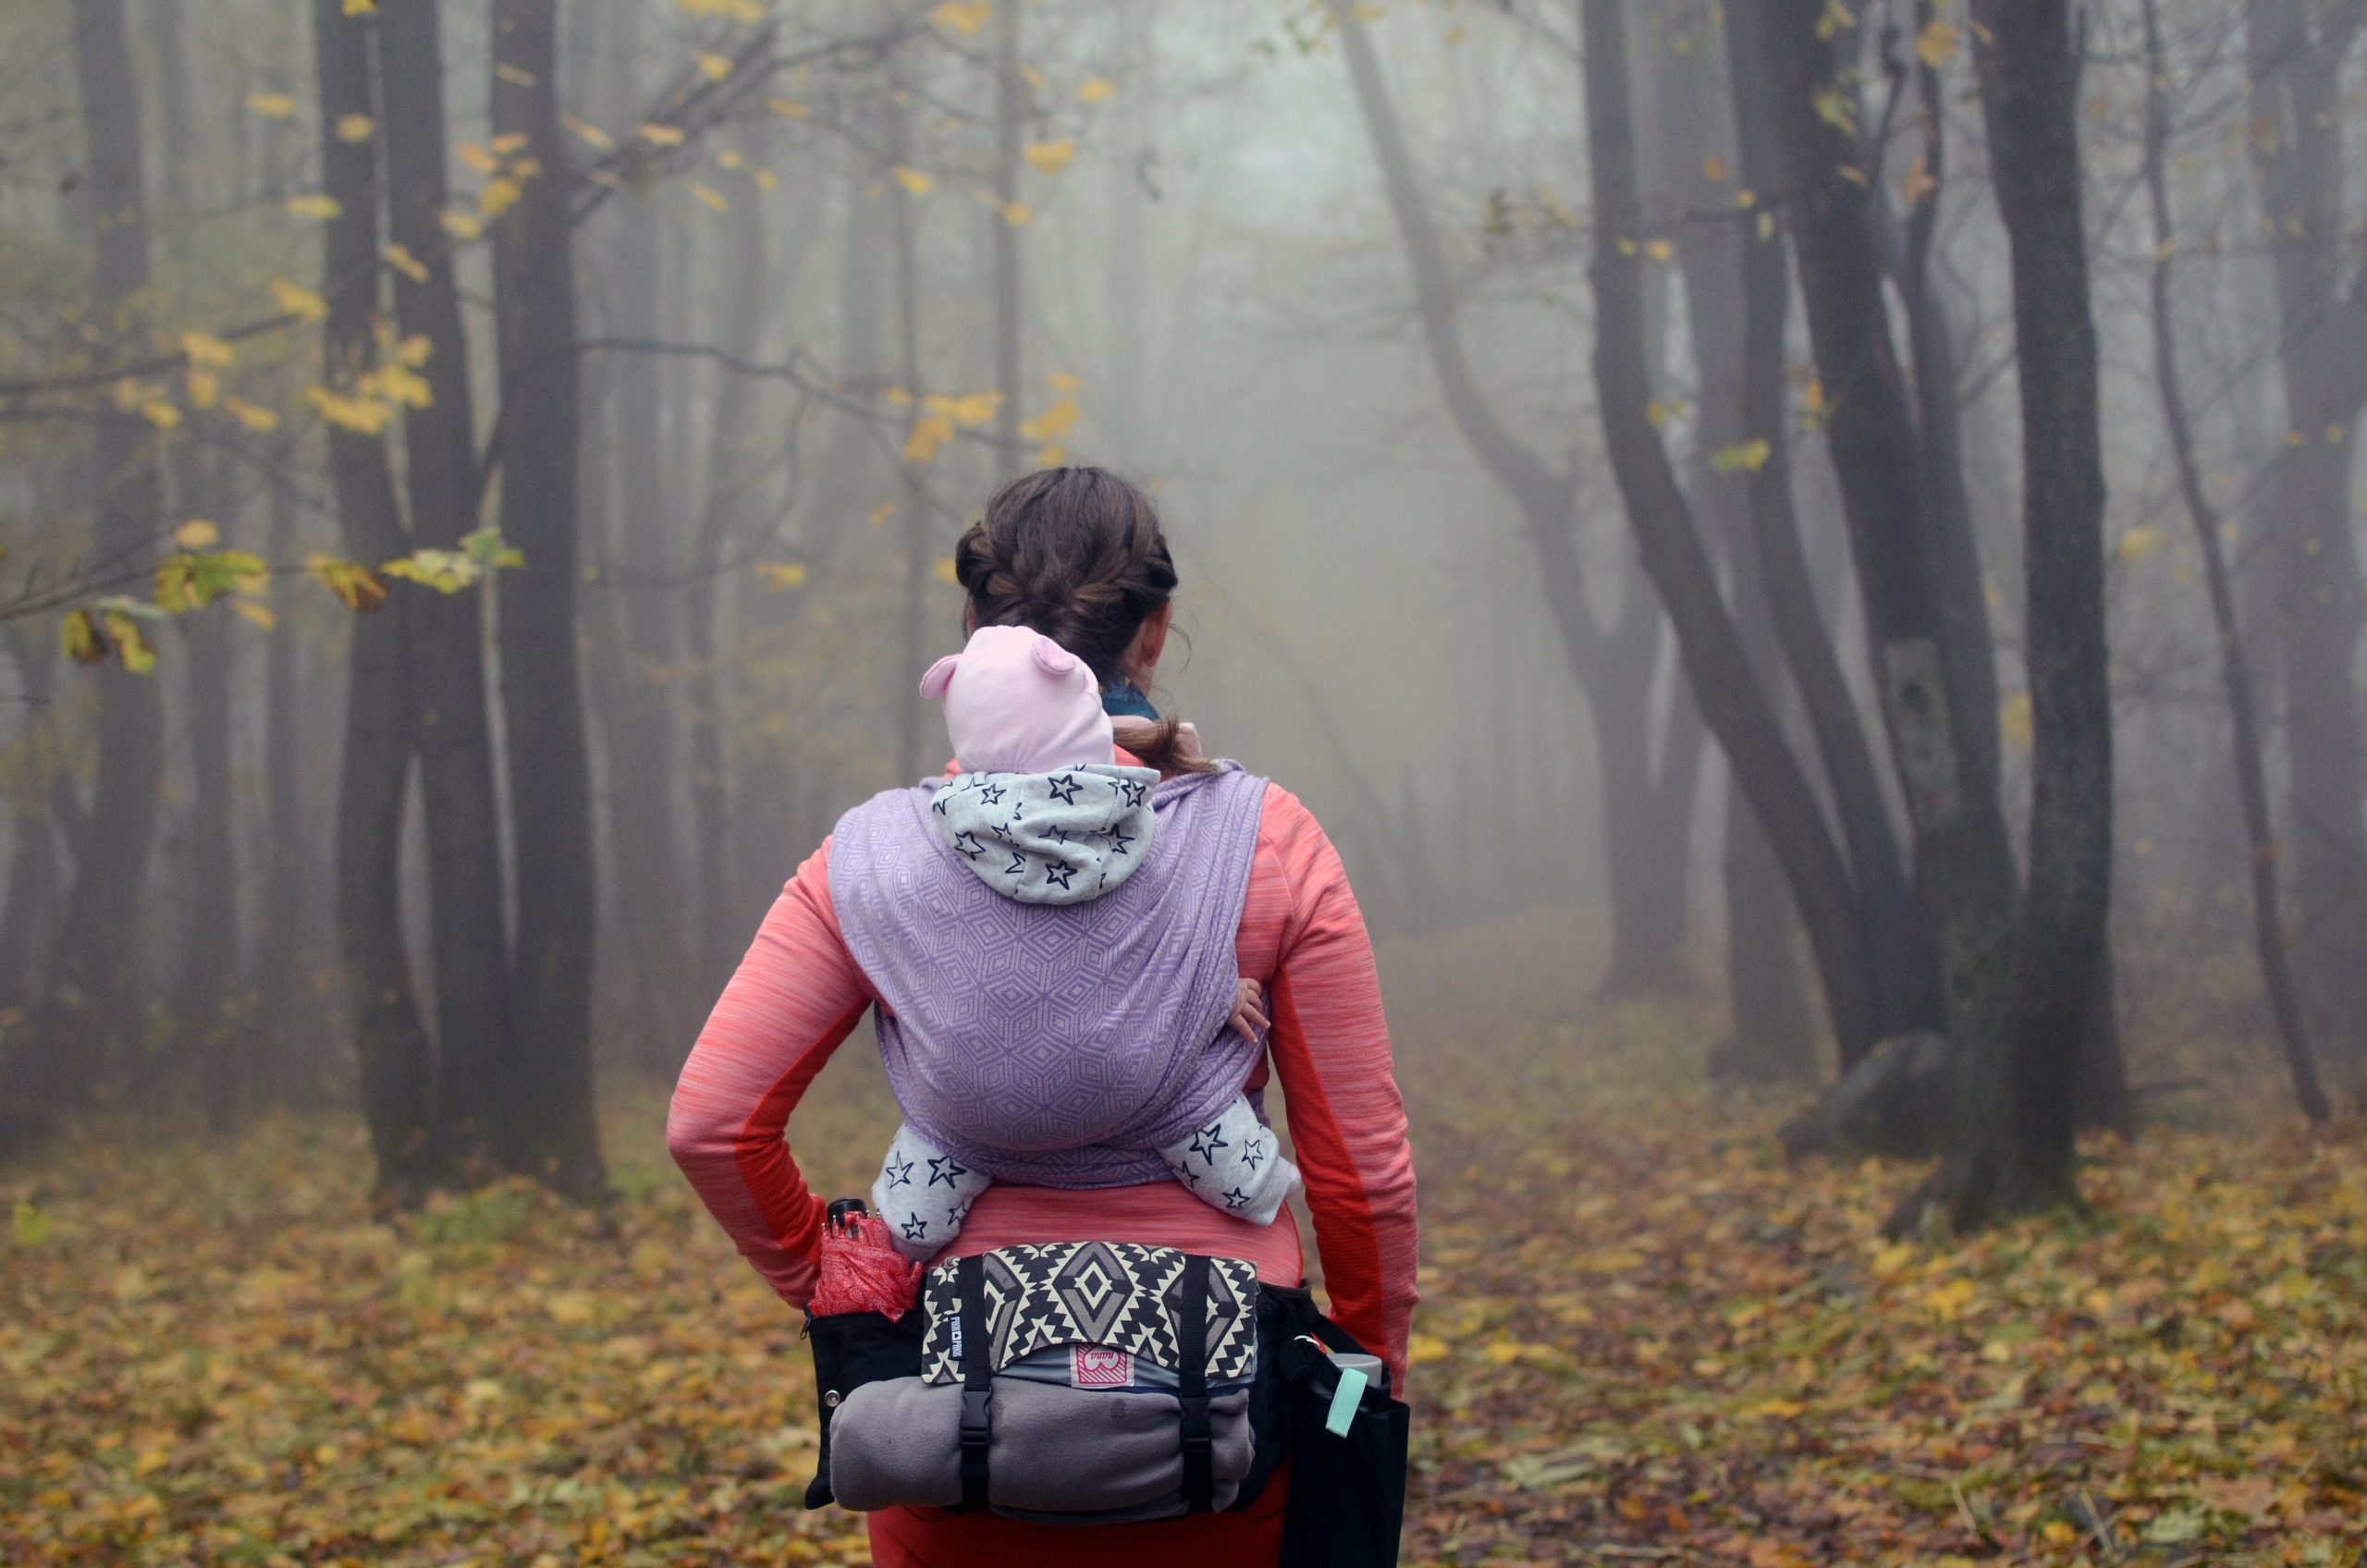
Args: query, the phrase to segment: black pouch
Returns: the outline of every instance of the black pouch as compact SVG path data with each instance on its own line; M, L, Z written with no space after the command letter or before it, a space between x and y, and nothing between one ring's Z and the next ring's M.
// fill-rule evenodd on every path
M830 1505L834 1501L830 1479L831 1425L839 1406L854 1389L865 1383L918 1375L927 1315L916 1307L893 1319L877 1312L856 1312L819 1317L807 1314L804 1329L814 1354L820 1430L817 1470L806 1491L804 1504L809 1511Z
M1367 1354L1355 1339L1315 1308L1303 1291L1283 1304L1292 1321L1288 1333L1269 1343L1276 1416L1287 1436L1292 1460L1281 1568L1393 1568L1398 1562L1406 1487L1410 1408L1377 1386L1364 1390L1344 1435L1333 1435L1326 1424L1340 1385L1340 1368L1310 1339L1333 1352Z

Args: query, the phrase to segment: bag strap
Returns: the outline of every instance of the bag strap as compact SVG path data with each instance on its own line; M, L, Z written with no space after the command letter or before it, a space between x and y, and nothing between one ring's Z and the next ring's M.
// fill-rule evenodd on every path
M981 1511L987 1506L989 1450L991 1439L990 1390L994 1357L988 1336L983 1255L971 1255L959 1259L956 1276L963 1381L959 1441L960 1476L963 1508Z
M1210 1259L1206 1256L1187 1254L1181 1280L1178 1329L1180 1418L1184 1472L1183 1497L1187 1512L1208 1511L1213 1507L1212 1442L1209 1417L1207 1365Z

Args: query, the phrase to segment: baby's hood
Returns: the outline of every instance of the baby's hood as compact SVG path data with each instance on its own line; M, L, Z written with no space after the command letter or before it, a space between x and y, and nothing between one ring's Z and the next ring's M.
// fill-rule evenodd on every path
M989 888L1020 902L1058 905L1085 902L1121 885L1142 864L1157 830L1151 798L1159 775L1152 769L1098 764L1045 772L966 772L938 787L927 809L944 840Z
M1085 662L1038 631L1024 627L993 626L977 629L961 654L938 660L921 680L920 693L926 699L942 698L952 752L963 767L983 772L1030 774L1114 762L1111 719L1104 710L1097 680Z

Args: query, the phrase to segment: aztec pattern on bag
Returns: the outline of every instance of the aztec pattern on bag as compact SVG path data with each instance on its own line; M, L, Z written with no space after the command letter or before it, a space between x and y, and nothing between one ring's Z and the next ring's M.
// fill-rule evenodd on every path
M1184 1252L1130 1243L1086 1243L1011 1245L983 1255L991 1367L997 1371L1036 1350L1082 1343L1115 1348L1173 1371L1179 1363L1177 1329ZM1246 1380L1256 1376L1256 1270L1248 1261L1212 1257L1209 1272L1207 1377L1211 1385ZM932 1384L957 1380L963 1368L955 1345L960 1307L955 1261L930 1268L924 1288L928 1324L922 1350L922 1378Z

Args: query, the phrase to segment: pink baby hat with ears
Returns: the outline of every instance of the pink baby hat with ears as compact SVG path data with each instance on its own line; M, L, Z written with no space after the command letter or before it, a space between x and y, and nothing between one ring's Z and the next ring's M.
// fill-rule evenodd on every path
M995 626L977 629L961 655L940 658L925 675L918 689L925 699L944 699L947 727L956 758L964 771L1033 773L1114 761L1111 721L1102 706L1095 676L1085 662L1040 632L1024 627Z

